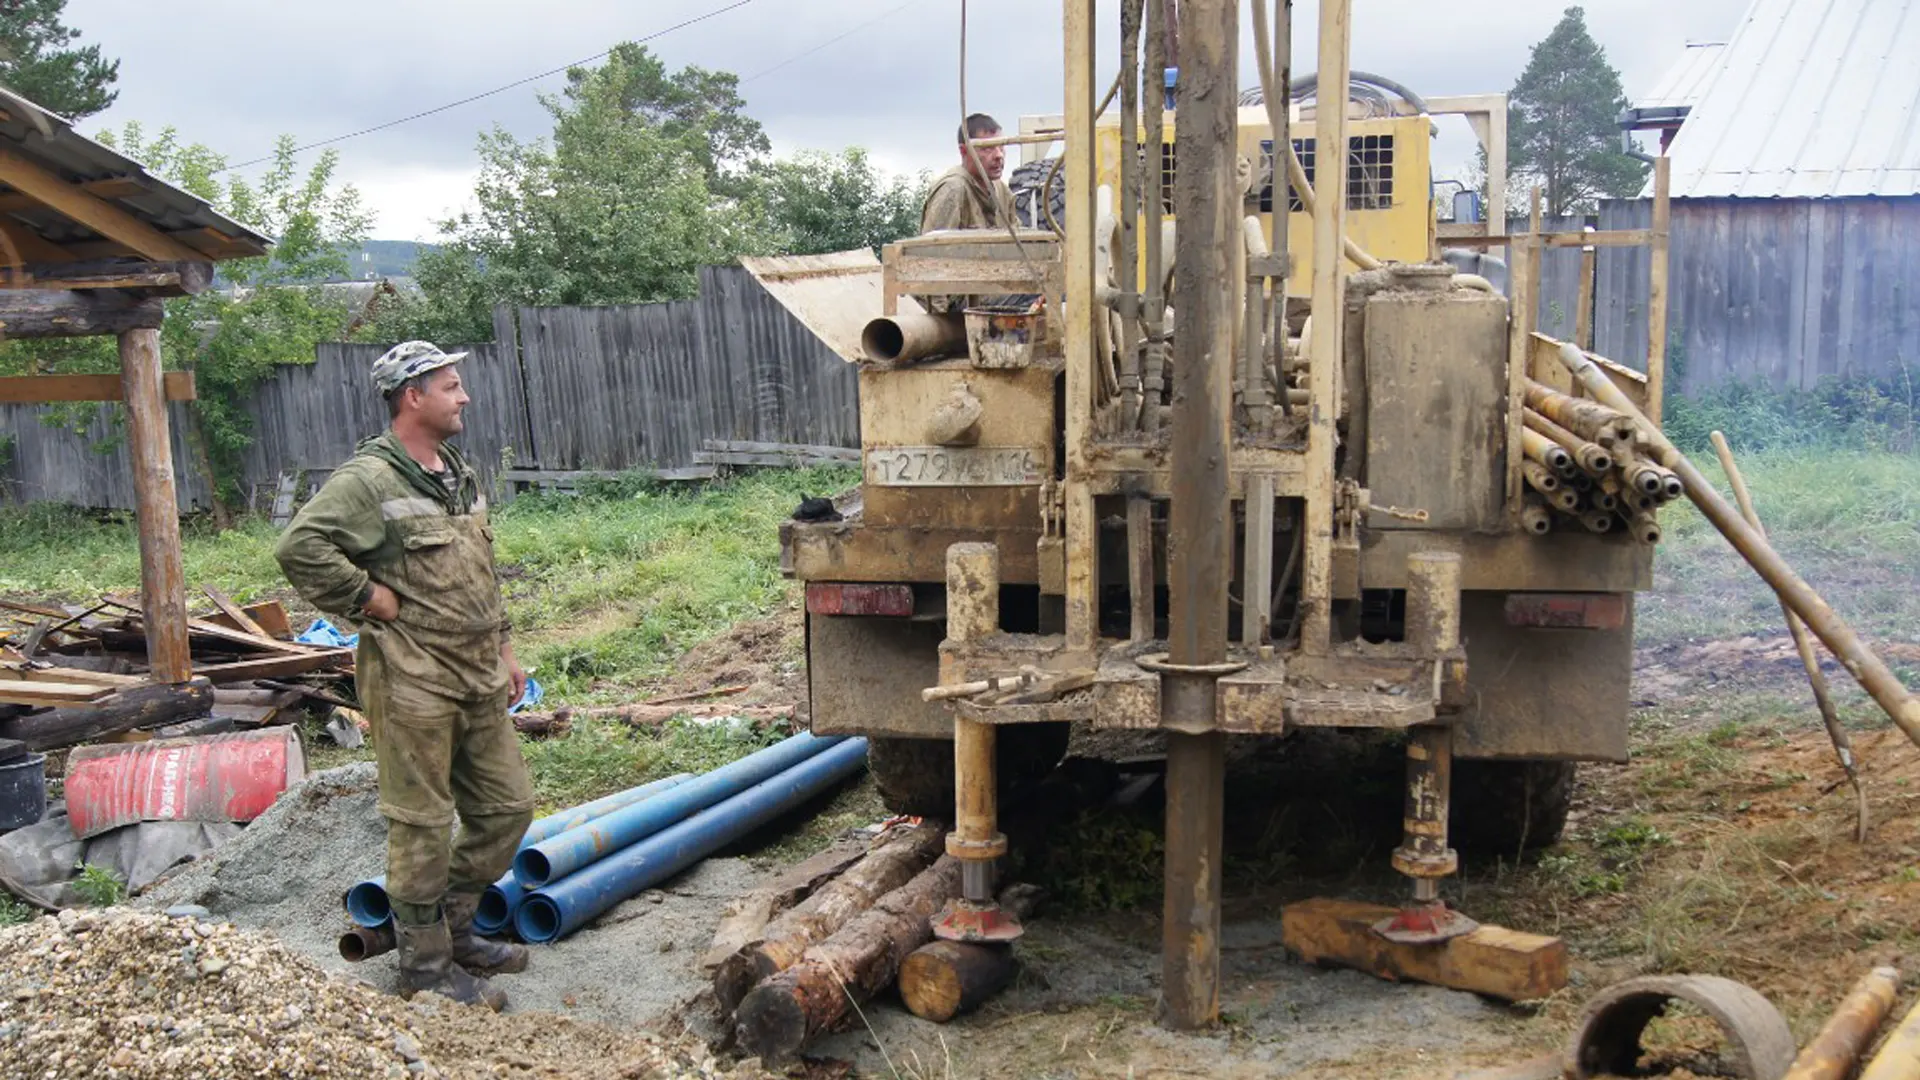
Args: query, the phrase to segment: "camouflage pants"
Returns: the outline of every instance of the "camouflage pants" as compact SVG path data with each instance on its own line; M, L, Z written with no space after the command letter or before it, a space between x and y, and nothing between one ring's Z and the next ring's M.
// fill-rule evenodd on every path
M532 816L533 798L530 779L508 711L507 689L476 700L461 700L428 689L392 670L376 649L362 649L357 659L357 688L371 724L378 770L379 812L389 821L387 892L399 916L430 910L448 892L479 892L508 870ZM461 827L456 842L452 827L457 819Z

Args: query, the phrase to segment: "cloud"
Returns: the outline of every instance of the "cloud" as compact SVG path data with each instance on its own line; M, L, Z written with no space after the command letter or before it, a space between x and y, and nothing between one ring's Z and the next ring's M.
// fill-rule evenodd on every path
M251 0L199 0L190 9L135 0L70 0L65 20L121 62L118 104L82 125L90 131L136 118L152 128L169 125L239 161L267 153L282 132L308 142L371 127L568 63L723 6L729 0L576 0L544 6L498 0L341 0L328 4L266 4ZM663 37L649 45L672 67L694 65L740 73L749 109L781 148L865 146L890 167L941 169L952 157L952 130L959 117L959 2L951 0L757 0ZM1504 91L1526 63L1528 48L1559 21L1564 4L1543 2L1356 0L1352 66L1396 79L1425 94ZM339 143L343 173L366 191L384 238L425 235L461 180L477 167L473 146L478 132L496 125L527 139L550 130L535 94L564 84L558 75L418 120ZM969 0L968 108L994 113L1010 128L1020 114L1059 112L1063 74L1060 8L1043 0ZM1611 0L1586 6L1588 24L1633 93L1659 77L1688 40L1725 39L1748 0ZM1318 4L1295 5L1294 70L1313 70ZM1436 173L1472 156L1463 125L1435 147ZM1103 91L1117 64L1117 24L1102 26L1097 79ZM1241 54L1251 57L1250 27Z

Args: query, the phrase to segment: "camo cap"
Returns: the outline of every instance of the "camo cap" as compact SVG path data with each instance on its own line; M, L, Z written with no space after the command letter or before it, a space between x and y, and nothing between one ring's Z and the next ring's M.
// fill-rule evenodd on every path
M383 396L389 395L408 380L427 372L456 363L467 356L467 352L447 353L431 343L420 339L399 344L390 349L373 363L371 373L376 387Z

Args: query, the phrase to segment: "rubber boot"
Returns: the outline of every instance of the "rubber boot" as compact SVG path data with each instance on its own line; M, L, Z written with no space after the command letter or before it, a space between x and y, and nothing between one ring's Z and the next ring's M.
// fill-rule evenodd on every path
M451 939L452 960L459 966L474 974L485 975L522 972L528 967L530 951L523 945L497 941L473 934L472 924L479 900L478 895L462 892L448 893L442 904Z
M496 1012L503 1010L507 1003L506 993L490 985L484 978L470 974L453 961L451 939L444 916L429 924L413 925L394 920L402 984L401 997L410 998L421 991L436 992L464 1005L482 1004Z

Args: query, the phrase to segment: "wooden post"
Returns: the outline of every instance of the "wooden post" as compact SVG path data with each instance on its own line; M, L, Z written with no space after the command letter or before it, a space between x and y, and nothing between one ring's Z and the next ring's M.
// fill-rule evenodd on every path
M1590 245L1582 248L1579 278L1579 292L1576 301L1574 340L1579 348L1589 351L1593 348L1594 295L1597 266L1597 249Z
M1663 156L1655 161L1650 256L1650 278L1648 318L1649 334L1647 365L1648 419L1656 426L1660 424L1663 412L1667 334L1668 270L1670 227L1670 159Z
M129 428L129 451L134 477L142 576L142 607L152 679L157 682L185 683L192 675L178 513L162 374L158 329L135 329L122 332L118 339Z

